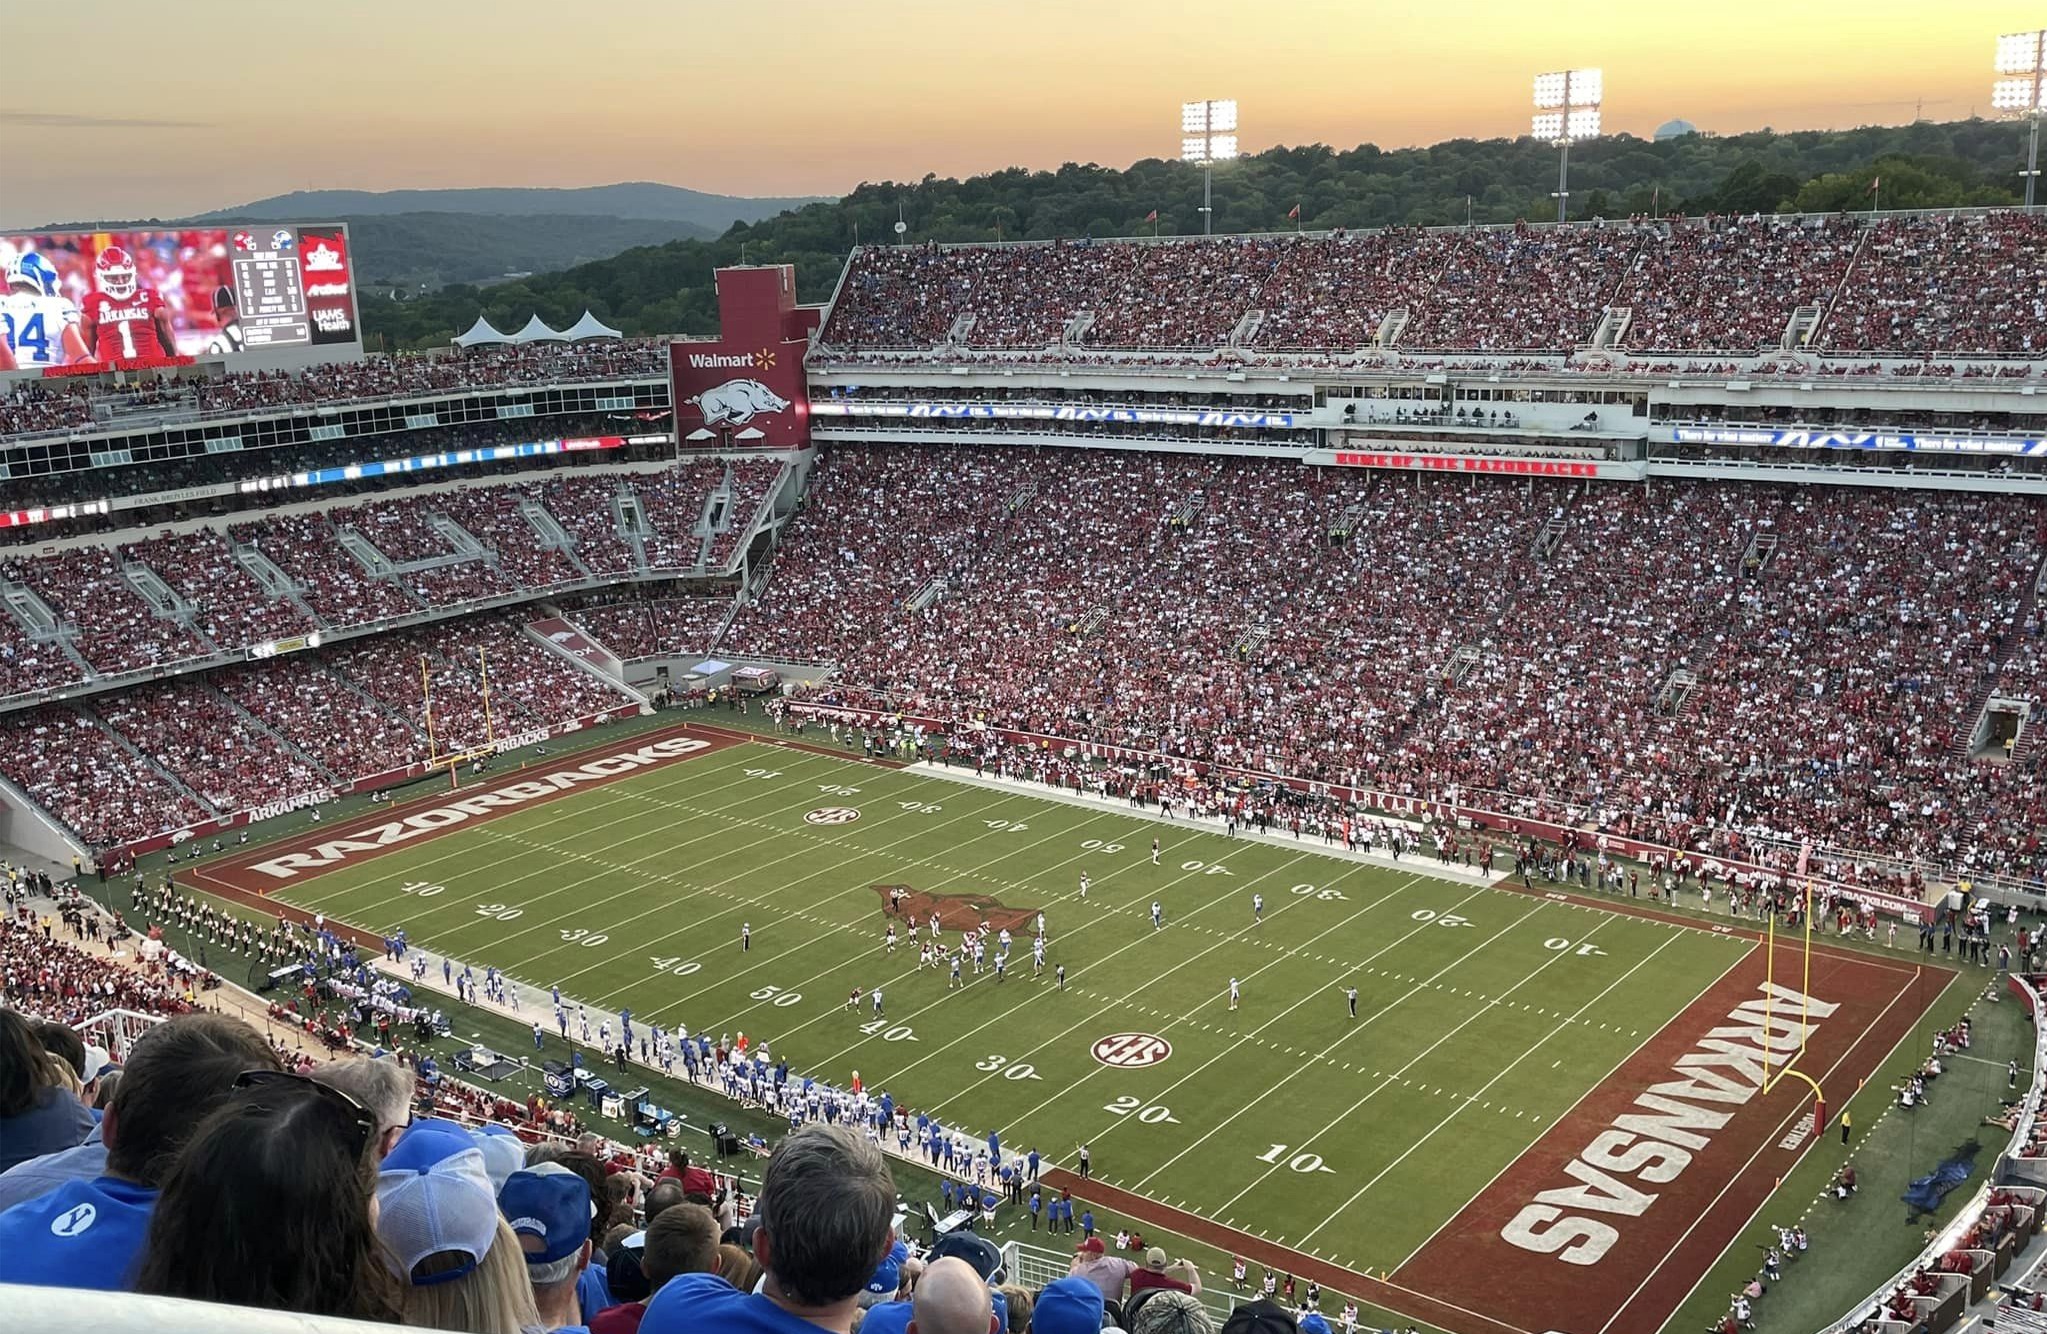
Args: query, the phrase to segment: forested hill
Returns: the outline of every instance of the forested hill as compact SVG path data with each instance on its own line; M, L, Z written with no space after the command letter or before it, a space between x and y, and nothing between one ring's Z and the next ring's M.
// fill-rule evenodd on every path
M863 185L846 198L731 227L720 237L632 249L604 260L483 289L453 286L426 298L398 301L374 289L362 292L364 324L372 348L440 346L482 312L501 327L516 328L535 312L559 327L588 309L630 334L716 331L712 269L734 263L794 262L802 301L826 300L852 244L891 241L900 208L910 242L1150 234L1145 216L1157 209L1161 235L1200 232L1201 172L1178 163L1149 159L1122 170L1073 163L1049 173L1010 169L972 178ZM1583 218L1661 212L1827 211L1869 207L1871 178L1881 176L1884 209L2017 203L2024 130L2009 123L1973 120L1841 131L1682 137L1657 144L1622 135L1576 146L1572 154L1572 215ZM1383 150L1367 144L1341 153L1321 145L1274 149L1216 169L1214 193L1217 232L1286 230L1296 203L1307 230L1545 219L1554 215L1555 149L1525 137L1517 140L1454 140L1424 148Z

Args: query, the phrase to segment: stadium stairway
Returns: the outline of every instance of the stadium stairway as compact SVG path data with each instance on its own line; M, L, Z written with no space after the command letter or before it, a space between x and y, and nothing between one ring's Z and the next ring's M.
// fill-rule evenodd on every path
M1972 689L1971 706L1960 715L1968 721L1958 734L1950 753L1958 760L1970 759L1974 752L1974 741L1990 702L1996 694L2002 671L2020 643L2036 613L2042 580L2047 580L2047 552L2043 552L2035 564L2032 577L2022 591L1991 658L1979 671L1979 683ZM2020 746L2029 754L2032 746L2024 734L2037 729L2026 727L2010 757L2015 761L2021 758Z
M198 808L215 816L225 814L152 757L143 752L124 734L94 711L82 705L73 705L76 714L102 731L165 786L192 801Z
M255 731L267 737L277 745L280 750L298 760L330 783L339 784L343 779L298 746L285 736L248 710L210 681L203 678L190 678L196 681L194 688L210 695Z

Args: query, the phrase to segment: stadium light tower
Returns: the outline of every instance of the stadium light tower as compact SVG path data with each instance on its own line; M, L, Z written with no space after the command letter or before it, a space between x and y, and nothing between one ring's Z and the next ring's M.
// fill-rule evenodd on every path
M1534 81L1533 133L1560 149L1559 183L1556 193L1559 223L1567 219L1569 146L1574 142L1597 138L1601 133L1603 78L1601 69L1592 68L1538 74Z
M2041 119L2047 112L2047 29L2004 35L1999 38L1996 57L1996 73L2007 76L1994 83L1992 102L1994 109L2030 120L2029 150L2025 179L2024 205L2029 212L2034 206L2036 181L2039 175L2038 163Z
M1181 161L1202 165L1204 170L1204 195L1201 209L1204 235L1210 234L1212 227L1212 168L1216 162L1233 160L1238 157L1238 108L1235 99L1183 102L1181 129L1182 134Z

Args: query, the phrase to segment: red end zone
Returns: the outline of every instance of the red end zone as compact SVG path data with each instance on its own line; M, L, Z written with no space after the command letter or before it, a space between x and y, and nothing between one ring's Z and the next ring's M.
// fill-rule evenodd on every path
M1814 949L1809 987L1804 986L1802 952L1779 943L1775 983L1783 992L1766 998L1764 950L1749 955L1602 1082L1392 1275L1392 1283L1520 1329L1580 1334L1655 1334L1738 1235L1779 1181L1813 1143L1810 1088L1789 1077L1760 1092L1766 1060L1797 1050L1801 992L1812 999L1809 1044L1796 1066L1819 1081L1838 1109L1906 1034L1951 978L1952 972Z
M269 900L268 894L309 883L318 875L530 807L656 769L716 753L754 738L722 729L685 725L624 737L522 765L518 770L490 773L463 790L434 792L329 825L314 825L302 833L218 857L178 872L179 877L201 890L288 920L309 921L313 915ZM362 942L374 943L374 937L336 925Z

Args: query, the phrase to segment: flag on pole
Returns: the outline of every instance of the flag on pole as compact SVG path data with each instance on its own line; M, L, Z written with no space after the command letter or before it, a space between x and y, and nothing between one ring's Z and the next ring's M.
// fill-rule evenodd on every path
M1301 205L1297 202L1287 215L1289 219L1298 221L1301 216Z
M1880 175L1873 178L1868 188L1868 193L1873 195L1878 192L1880 185Z
M1159 212L1155 209L1148 213L1144 220L1146 223L1157 223L1159 220Z

